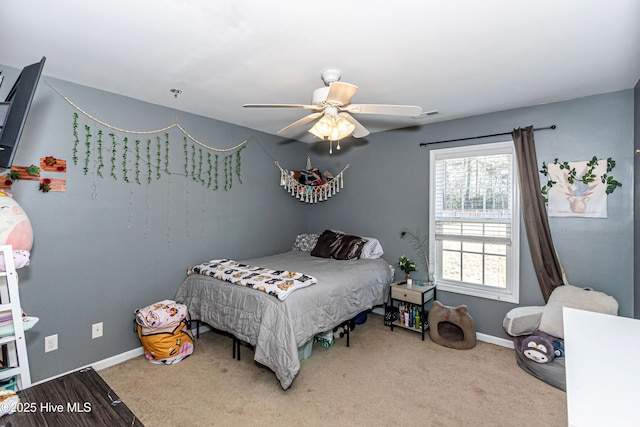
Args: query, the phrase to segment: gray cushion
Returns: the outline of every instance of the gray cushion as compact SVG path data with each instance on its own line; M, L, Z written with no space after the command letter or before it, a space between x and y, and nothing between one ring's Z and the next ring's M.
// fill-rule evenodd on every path
M614 298L602 292L585 289L570 285L563 285L554 289L545 307L540 321L539 330L556 337L564 339L563 320L563 307L567 307L613 315L618 315L618 303Z
M509 335L514 336L527 335L533 333L538 329L544 308L543 306L527 306L523 307L518 307L513 309L508 312L504 319L503 324L504 329Z

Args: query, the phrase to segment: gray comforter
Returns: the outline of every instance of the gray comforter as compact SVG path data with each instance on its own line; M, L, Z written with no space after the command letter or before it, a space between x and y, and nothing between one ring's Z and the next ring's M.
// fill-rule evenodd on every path
M317 278L318 284L294 291L285 301L280 301L275 297L254 289L235 285L209 277L195 274L188 276L179 288L175 300L187 305L191 318L205 322L216 329L228 332L255 347L254 360L272 369L276 375L283 389L289 388L300 368L298 349L319 333L328 331L376 305L384 303L388 293L388 286L393 280L392 268L382 259L337 260L310 256L309 252L292 251L281 254L242 261L255 266L301 272Z

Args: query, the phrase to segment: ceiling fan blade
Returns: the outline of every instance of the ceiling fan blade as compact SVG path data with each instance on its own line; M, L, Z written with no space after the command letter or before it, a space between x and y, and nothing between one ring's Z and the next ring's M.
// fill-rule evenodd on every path
M279 134L286 133L291 131L312 121L322 116L324 112L316 112L318 113L313 113L306 116L302 118L282 129L277 132Z
M338 114L339 117L343 117L350 122L355 125L355 128L352 134L353 137L357 138L361 138L366 136L369 135L369 131L360 123L353 117L352 116L348 114L343 112Z
M340 106L349 104L351 97L358 91L358 86L353 85L348 83L338 82L333 82L330 86L328 94L327 93L326 103L336 106Z
M341 109L350 113L361 114L375 114L384 115L407 116L413 117L421 114L422 110L420 106L402 105L367 104L351 104Z
M318 106L314 105L292 104L244 104L243 107L248 108L297 108L311 110L322 110L322 108Z

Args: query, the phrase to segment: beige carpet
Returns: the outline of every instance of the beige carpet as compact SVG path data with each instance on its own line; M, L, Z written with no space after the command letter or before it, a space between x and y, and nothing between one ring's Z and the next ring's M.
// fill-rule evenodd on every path
M345 339L336 340L335 345L326 350L319 344L314 345L311 357L302 361L300 371L289 390L282 390L274 374L253 361L253 350L242 346L242 361L232 359L232 339L214 332L202 334L196 345L194 354L176 365L154 365L139 357L98 372L146 426L482 426L515 426L550 427L567 425L566 394L525 373L516 364L513 350L481 342L472 350L453 350L434 344L427 336L423 343L418 333L397 328L392 332L384 326L382 316L369 314L368 321L351 332L351 347L347 348Z

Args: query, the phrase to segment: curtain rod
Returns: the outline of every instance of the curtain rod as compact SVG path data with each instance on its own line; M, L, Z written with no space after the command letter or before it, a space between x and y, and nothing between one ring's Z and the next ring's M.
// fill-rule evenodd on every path
M421 147L426 146L432 144L450 142L467 140L483 138L490 137L507 135L511 135L513 132L504 132L502 133L498 133L478 136L446 140L437 141L421 143L418 145ZM532 130L536 131L543 130L547 130L551 129L552 130L556 129L556 125L551 125L551 126L539 128L535 128Z

